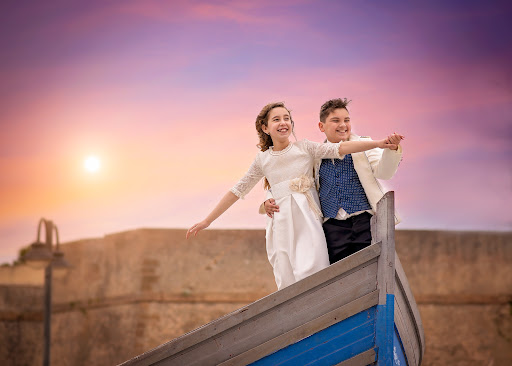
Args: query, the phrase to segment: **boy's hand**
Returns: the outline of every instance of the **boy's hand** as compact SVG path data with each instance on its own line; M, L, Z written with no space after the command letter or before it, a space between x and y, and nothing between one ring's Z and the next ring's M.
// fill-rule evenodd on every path
M275 212L279 212L279 205L278 207L275 203L275 200L272 198L265 201L264 204L266 214L271 218L273 217L273 213Z
M386 141L389 144L396 145L395 149L390 147L390 149L394 150L398 150L398 145L399 145L401 140L404 139L404 136L396 133L394 133L387 138Z

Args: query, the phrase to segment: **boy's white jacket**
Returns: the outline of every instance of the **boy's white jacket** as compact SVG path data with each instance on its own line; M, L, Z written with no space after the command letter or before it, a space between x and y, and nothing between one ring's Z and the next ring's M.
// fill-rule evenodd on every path
M402 159L402 147L400 144L397 150L376 148L362 152L351 154L353 160L354 166L372 209L375 213L377 203L383 196L386 192L377 179L382 179L387 180L392 178L396 172L399 165ZM319 169L321 164L321 160L315 161L314 170L315 181L317 190L319 189ZM371 141L371 137L351 134L348 141ZM400 218L395 209L395 225L400 222ZM265 214L264 204L261 204L259 211L261 214ZM266 199L272 198L271 191L267 191Z

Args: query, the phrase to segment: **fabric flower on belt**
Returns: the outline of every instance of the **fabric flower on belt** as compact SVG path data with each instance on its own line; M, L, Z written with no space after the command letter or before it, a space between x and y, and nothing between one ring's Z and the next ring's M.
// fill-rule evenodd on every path
M305 175L300 176L300 177L290 180L290 184L289 186L291 190L295 192L304 193L308 191L312 186L312 179Z
M313 198L310 190L313 185L313 180L309 177L305 175L300 176L300 177L290 180L290 184L289 187L291 191L299 193L303 193L305 195L309 205L310 209L315 213L318 218L322 218L322 212Z

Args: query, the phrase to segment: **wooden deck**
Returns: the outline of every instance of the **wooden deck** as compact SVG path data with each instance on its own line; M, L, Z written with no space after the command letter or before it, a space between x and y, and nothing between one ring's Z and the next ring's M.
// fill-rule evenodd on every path
M418 310L394 247L394 214L393 192L388 192L378 205L376 218L372 223L372 237L376 240L372 245L344 259L313 275L147 352L123 363L122 366L163 365L310 365L392 365L401 359L407 361L409 366L420 366L424 348L424 335Z

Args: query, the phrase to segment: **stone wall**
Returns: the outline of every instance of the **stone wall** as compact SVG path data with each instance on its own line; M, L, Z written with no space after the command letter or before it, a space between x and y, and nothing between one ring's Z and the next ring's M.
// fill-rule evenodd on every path
M512 365L512 233L456 232L414 231L397 231L396 240L396 249L418 304L424 326L426 341L425 365L471 365L498 366Z
M73 242L61 246L67 259L75 267L53 282L52 365L114 365L183 334L276 290L271 268L266 258L264 232L260 230L207 230L194 239L186 242L184 230L141 229L107 236L103 238ZM412 231L396 231L396 248L419 306L426 335L426 352L423 365L509 365L512 360L512 233ZM43 273L21 266L0 268L0 360L6 365L40 365L42 361L42 289Z

